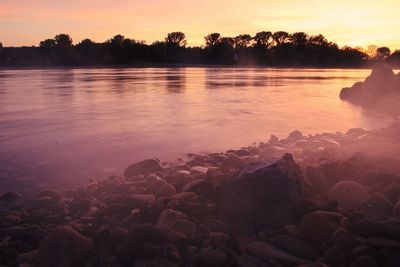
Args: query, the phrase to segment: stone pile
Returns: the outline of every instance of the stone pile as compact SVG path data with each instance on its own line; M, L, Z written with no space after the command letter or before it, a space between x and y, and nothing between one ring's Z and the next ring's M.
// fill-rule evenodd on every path
M92 266L189 266L198 267L239 266L248 267L315 266L350 267L400 266L400 134L400 123L384 129L371 131L352 129L345 133L324 134L305 136L297 130L281 141L275 136L260 145L211 154L191 154L189 160L179 165L162 164L158 159L149 159L128 166L122 176L113 176L101 181L91 181L86 187L64 192L49 190L41 191L35 198L27 199L15 192L7 192L0 197L0 266L42 267L59 266L67 267Z

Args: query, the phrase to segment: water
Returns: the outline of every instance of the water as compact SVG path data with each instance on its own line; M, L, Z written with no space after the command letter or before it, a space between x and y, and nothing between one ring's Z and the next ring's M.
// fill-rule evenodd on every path
M295 128L307 134L312 133L344 131L352 127L375 128L387 125L392 119L386 116L369 112L340 100L338 96L341 88L362 80L369 74L369 70L315 69L217 68L161 68L93 69L7 70L0 70L0 191L15 190L22 192L44 187L67 187L85 184L90 177L103 178L115 174L120 174L127 165L141 159L158 156L161 160L175 161L189 152L218 152L249 145L255 142L266 141L271 133L284 137Z

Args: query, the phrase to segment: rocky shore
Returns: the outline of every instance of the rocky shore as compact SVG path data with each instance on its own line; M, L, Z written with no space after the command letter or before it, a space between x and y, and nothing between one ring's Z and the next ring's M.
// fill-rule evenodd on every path
M86 187L68 191L45 190L34 198L26 199L13 191L0 195L0 266L43 267L116 266L199 266L203 267L234 266L252 267L315 266L349 266L353 267L400 266L400 122L383 129L370 131L354 128L345 133L330 133L306 136L296 130L283 140L273 135L267 142L258 145L214 154L190 154L190 160L177 165L162 163L156 159L149 159L129 165L121 176L113 176L101 181L91 181Z

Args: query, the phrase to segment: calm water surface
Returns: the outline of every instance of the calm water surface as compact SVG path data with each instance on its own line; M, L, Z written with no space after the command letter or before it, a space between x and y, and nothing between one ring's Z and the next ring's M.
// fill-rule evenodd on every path
M369 70L272 69L260 68L133 68L129 69L62 69L40 70L0 70L0 191L12 190L28 191L32 188L70 186L86 183L90 177L103 178L113 174L120 174L127 165L138 160L156 156L163 160L174 161L190 152L219 152L267 140L271 132L283 138L292 130L298 129L305 133L344 131L353 127L376 128L388 124L392 119L383 115L375 114L341 101L338 96L341 88L362 80L369 74Z

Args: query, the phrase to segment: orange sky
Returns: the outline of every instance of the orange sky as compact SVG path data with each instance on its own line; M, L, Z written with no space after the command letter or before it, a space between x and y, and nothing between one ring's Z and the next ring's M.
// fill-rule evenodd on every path
M243 33L254 34L258 31L267 30L273 31L284 30L289 32L304 31L310 34L322 33L330 40L342 45L361 46L365 47L370 44L381 46L389 46L392 50L400 48L400 6L398 0L299 0L201 0L113 0L70 0L66 1L54 0L0 0L0 41L5 46L37 45L41 40L51 37L58 33L70 33L75 43L87 37L97 41L103 41L118 33L134 39L145 40L150 43L156 40L162 40L169 31L182 31L186 33L189 45L204 45L203 36L212 32L219 32L225 36L233 36Z

